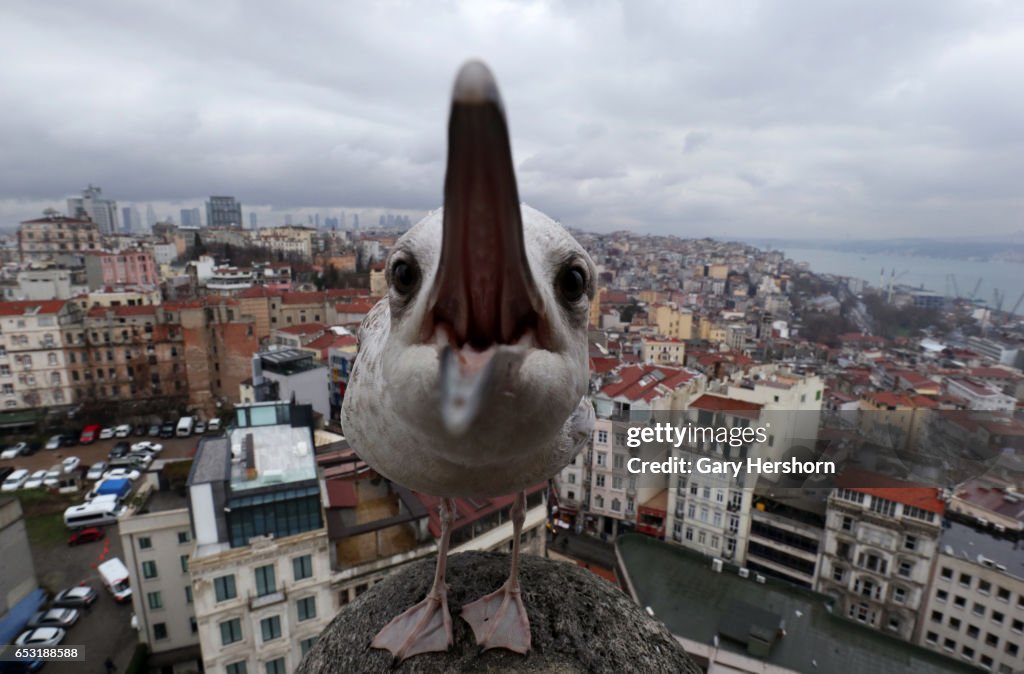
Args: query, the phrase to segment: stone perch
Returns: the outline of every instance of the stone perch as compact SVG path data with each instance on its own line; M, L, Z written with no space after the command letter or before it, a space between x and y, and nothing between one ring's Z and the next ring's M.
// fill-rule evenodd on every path
M467 552L450 556L447 570L448 598L453 620L454 643L449 651L420 654L395 667L390 652L369 648L374 635L397 613L421 600L431 585L434 572L434 559L425 559L395 572L340 611L299 666L297 674L333 674L345 672L412 672L423 673L472 672L538 672L553 673L588 672L666 672L699 674L700 670L662 624L648 617L628 596L609 583L576 566L529 555L521 557L522 592L531 627L533 649L526 657L500 648L480 653L468 624L459 617L462 605L498 588L507 579L509 556L503 553Z

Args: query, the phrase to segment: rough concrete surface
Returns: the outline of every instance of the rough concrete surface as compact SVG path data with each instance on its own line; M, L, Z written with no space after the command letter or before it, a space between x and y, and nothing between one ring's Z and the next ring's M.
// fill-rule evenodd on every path
M298 674L330 674L346 672L536 672L553 673L588 672L663 672L696 673L701 672L662 624L651 619L619 589L583 569L570 564L524 555L520 564L523 598L531 623L532 651L525 656L499 649L479 653L470 628L459 616L463 605L499 588L508 574L508 554L471 552L450 556L448 565L449 605L453 619L454 644L448 652L417 655L395 667L389 652L370 648L371 639L388 621L424 597L433 578L434 560L423 560L390 575L349 605L344 606L297 669Z

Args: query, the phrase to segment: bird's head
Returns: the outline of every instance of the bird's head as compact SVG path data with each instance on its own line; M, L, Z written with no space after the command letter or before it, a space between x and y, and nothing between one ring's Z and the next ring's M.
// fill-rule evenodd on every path
M494 78L484 64L472 61L461 68L455 83L449 123L448 159L443 208L429 215L398 240L386 263L389 323L380 372L391 398L404 416L418 419L459 446L461 437L517 433L510 424L520 424L522 437L552 433L561 427L587 391L587 328L595 275L594 262L570 234L556 222L519 201L506 119Z

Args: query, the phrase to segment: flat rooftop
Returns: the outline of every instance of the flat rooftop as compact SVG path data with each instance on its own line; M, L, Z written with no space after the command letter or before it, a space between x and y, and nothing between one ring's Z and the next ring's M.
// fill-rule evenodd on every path
M275 425L240 427L231 428L228 440L232 457L231 470L231 490L235 491L285 483L316 479L316 462L314 456L310 428L279 424Z
M976 668L833 615L829 609L825 596L768 578L764 584L739 577L734 569L716 573L712 571L710 559L679 547L639 535L626 535L619 538L616 546L625 570L642 606L649 606L673 634L708 645L727 630L736 606L748 604L777 615L784 621L785 635L778 639L767 656L758 659L797 672L841 672L883 674L927 674L979 672ZM721 636L718 648L751 658L744 645Z
M999 537L990 533L979 531L961 523L952 520L947 522L942 532L939 544L941 550L947 554L976 563L981 563L980 558L1005 567L1005 573L1018 579L1024 580L1024 541L1016 541L1008 537Z

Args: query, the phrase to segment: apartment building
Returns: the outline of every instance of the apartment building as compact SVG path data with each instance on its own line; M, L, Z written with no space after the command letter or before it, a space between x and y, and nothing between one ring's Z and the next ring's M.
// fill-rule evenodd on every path
M837 479L837 487L829 497L824 543L817 590L834 598L836 612L870 627L890 633L904 640L912 641L925 605L933 562L939 551L939 540L945 508L938 489L916 485L856 469L847 468Z
M88 286L93 289L114 286L135 286L154 287L159 285L160 281L157 266L151 251L137 248L131 248L115 252L95 251L84 254L85 267Z
M81 311L76 303L62 300L14 301L0 303L0 402L4 410L11 410L68 405L74 401L73 388L63 343L63 330L80 322Z
M183 330L179 324L165 322L161 307L150 305L121 306L95 306L88 310L79 325L69 325L65 333L68 366L76 401L110 402L149 399L164 399L170 407L181 406L188 398Z
M125 517L118 524L124 559L131 577L133 607L138 623L139 640L149 647L148 667L180 674L198 673L201 659L197 621L194 609L194 592L190 570L190 562L194 548L187 498L172 491L153 492L147 501L147 513Z
M88 219L82 219L64 216L51 209L44 212L45 217L21 222L18 231L18 248L21 262L55 260L58 256L75 255L87 251L93 251L101 249L101 238L96 223Z
M920 621L914 639L920 645L972 663L988 671L1009 674L1024 671L1024 574L1021 570L1020 542L994 532L952 521L942 531L932 581L920 612Z
M675 338L643 338L640 356L645 363L682 366L685 362L685 342Z
M330 555L322 511L311 427L312 409L280 402L237 406L236 424L224 437L206 437L201 441L188 482L190 516L196 547L190 562L194 600L204 671L216 673L265 672L269 674L291 673L333 616L335 607L330 586Z

